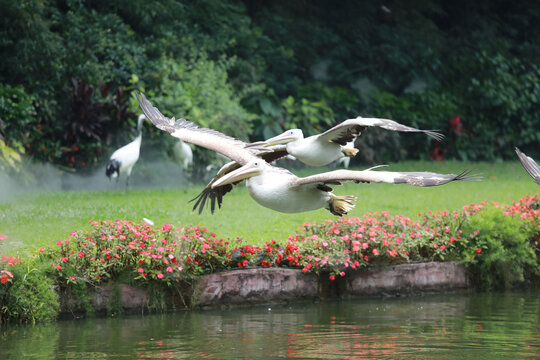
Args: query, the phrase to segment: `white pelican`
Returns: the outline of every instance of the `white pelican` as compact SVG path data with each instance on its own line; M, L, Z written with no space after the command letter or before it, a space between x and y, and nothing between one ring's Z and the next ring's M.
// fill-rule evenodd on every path
M191 147L186 143L179 139L175 145L174 144L173 150L173 154L175 158L182 166L184 170L187 170L189 166L193 163L193 153Z
M301 178L284 169L268 164L278 156L275 151L265 152L264 147L250 146L240 140L232 138L212 129L200 128L185 119L168 119L143 96L136 95L141 108L151 122L157 127L184 141L219 152L233 161L223 166L218 173L201 193L193 200L197 200L194 207L199 209L200 214L209 198L212 213L216 203L220 206L224 195L232 189L232 185L247 179L246 183L250 196L261 205L277 211L289 213L301 212L324 208L337 215L344 215L354 207L355 196L336 196L329 185L340 185L343 181L368 182L404 183L417 186L428 186L439 185L458 180L480 180L477 176L468 176L466 171L458 175L421 172L401 172L373 171L373 168L362 171L338 170ZM281 152L279 156L285 156L287 152Z
M129 178L133 168L139 157L140 149L142 138L142 126L143 122L146 118L144 114L142 114L138 117L137 130L137 137L131 142L115 151L111 156L108 164L106 168L106 175L109 179L114 178L118 181L120 174L126 174L126 192L128 189Z
M432 130L422 130L403 125L389 119L369 118L358 117L354 119L349 119L321 134L315 135L305 138L301 129L290 129L279 135L264 141L252 143L255 146L265 146L269 147L281 144L286 144L286 149L288 153L307 165L314 166L323 166L328 164L345 156L350 157L354 157L357 153L359 149L345 147L347 143L353 141L368 127L380 127L389 130L404 132L422 132L439 141L443 139L444 135Z
M540 167L532 158L528 156L523 153L516 147L515 150L523 166L528 173L529 173L536 183L540 185Z

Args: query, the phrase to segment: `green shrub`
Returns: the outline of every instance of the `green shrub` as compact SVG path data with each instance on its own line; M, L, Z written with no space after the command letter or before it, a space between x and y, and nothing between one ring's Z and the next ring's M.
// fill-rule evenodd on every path
M523 219L519 215L505 214L500 207L490 206L483 209L468 221L464 227L463 232L471 235L468 239L460 243L462 260L470 270L474 281L478 287L485 289L509 287L517 283L521 283L540 273L538 259L534 249L531 245L532 232L529 219Z
M4 302L0 302L2 315L6 320L31 323L47 321L55 319L59 312L59 297L54 285L53 279L44 275L44 269L39 267L39 262L31 262L27 264L19 264L12 267L13 273L13 282L4 295Z

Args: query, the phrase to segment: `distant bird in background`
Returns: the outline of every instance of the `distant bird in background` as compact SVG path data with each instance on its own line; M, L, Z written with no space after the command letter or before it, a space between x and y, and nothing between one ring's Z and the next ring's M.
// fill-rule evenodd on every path
M140 149L142 138L142 126L143 122L146 118L144 114L141 114L138 119L137 130L137 137L130 143L118 149L111 155L110 160L106 168L106 175L111 181L111 178L116 178L117 183L121 174L126 174L126 192L128 191L129 179L133 168L139 157Z
M191 166L193 162L193 153L191 148L188 144L181 140L177 140L179 141L174 145L173 150L173 154L175 159L180 163L184 170L187 170L189 166Z
M540 167L532 158L528 156L523 153L516 147L515 150L522 164L525 169L531 176L535 181L536 183L540 185Z

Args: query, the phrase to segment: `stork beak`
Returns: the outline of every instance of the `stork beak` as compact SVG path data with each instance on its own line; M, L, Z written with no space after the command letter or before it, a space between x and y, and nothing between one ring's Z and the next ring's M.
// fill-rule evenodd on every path
M256 176L261 174L261 169L257 167L250 163L245 165L238 169L227 174L220 178L211 185L212 190L213 189L220 186L236 182L241 181L248 178Z
M265 141L264 142L264 147L268 147L281 144L286 144L294 141L298 139L297 138L288 134L287 132L284 133L276 136Z

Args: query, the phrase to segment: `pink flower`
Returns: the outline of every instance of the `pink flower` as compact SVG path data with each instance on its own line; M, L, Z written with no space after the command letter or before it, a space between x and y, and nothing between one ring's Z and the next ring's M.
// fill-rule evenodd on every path
M140 273L144 273L144 269L142 268L138 268L138 272Z
M66 261L67 263L68 259L67 257L63 257L62 256L61 261L65 263Z
M342 277L346 276L345 275L345 271L344 273L343 271L338 274Z
M71 276L70 278L73 282L75 280L75 276Z
M72 236L77 236L77 233L75 232L73 232L69 235Z
M11 278L13 278L13 274L10 272L6 270L4 270L4 273L10 277Z
M478 248L474 251L479 254L480 253L482 252L482 249L480 248Z
M6 239L7 237L8 236L2 235L0 235L0 241Z
M376 257L377 255L378 257L379 253L378 249L373 249L373 253Z
M439 248L442 250L445 250L445 245L441 245Z
M63 269L62 268L61 265L57 264L59 265L56 265L56 269L59 270Z
M324 242L321 244L325 247L329 246L328 245L328 242Z
M161 279L165 276L161 273L158 273L157 276L160 280Z
M170 266L168 266L166 270L167 272L172 273L173 272L173 268Z

